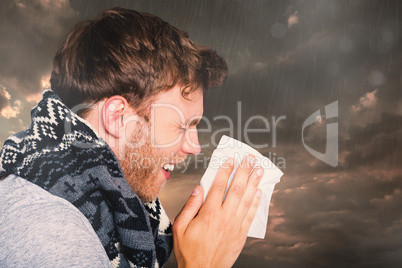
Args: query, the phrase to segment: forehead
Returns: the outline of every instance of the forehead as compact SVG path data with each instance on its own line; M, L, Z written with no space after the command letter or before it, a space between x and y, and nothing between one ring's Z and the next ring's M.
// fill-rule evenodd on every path
M180 117L184 117L183 119L187 121L196 117L201 117L203 113L203 91L201 87L193 91L187 95L187 99L182 96L181 89L183 89L179 86L176 86L166 92L161 93L157 95L152 103L156 109L156 111L164 112L166 117L170 116L172 112L173 113L177 113Z

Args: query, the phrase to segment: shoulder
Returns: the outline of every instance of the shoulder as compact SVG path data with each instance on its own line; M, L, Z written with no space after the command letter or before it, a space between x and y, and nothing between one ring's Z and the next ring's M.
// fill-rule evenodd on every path
M110 267L110 262L105 251L91 225L82 213L69 202L51 194L39 187L17 176L11 175L0 181L0 245L0 267L58 267L62 266L75 267Z

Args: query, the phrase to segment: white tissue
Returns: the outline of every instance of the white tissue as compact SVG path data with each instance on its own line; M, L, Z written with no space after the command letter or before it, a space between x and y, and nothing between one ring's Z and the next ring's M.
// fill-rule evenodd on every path
M268 158L263 156L256 150L246 144L224 135L221 139L217 147L212 154L210 162L201 180L200 185L202 186L204 194L204 201L216 175L217 172L222 164L230 157L234 158L236 165L229 179L227 191L232 181L237 168L243 159L248 154L253 154L256 158L256 166L261 166L264 170L264 174L258 187L262 190L262 195L260 204L253 222L248 233L248 236L257 238L264 239L267 225L270 200L276 183L280 181L280 178L284 173L272 163Z

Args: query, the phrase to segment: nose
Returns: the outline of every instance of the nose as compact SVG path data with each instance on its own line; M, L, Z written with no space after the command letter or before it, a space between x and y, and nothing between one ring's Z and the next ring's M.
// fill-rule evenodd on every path
M182 151L187 154L197 155L201 152L201 148L199 143L197 129L195 128L193 129L189 129L186 133L182 147Z

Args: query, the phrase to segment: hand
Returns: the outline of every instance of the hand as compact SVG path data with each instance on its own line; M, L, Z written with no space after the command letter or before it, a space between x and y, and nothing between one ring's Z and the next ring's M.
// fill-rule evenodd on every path
M229 177L232 172L234 167L233 160L227 161L219 170L207 196L204 204L202 205L203 199L202 188L197 186L176 219L173 225L174 251L179 267L231 267L234 263L239 255L246 241L247 235L255 215L261 199L261 190L257 188L263 174L263 169L257 166L252 172L254 156L248 155L242 162L237 171L230 186L224 201L223 200Z

